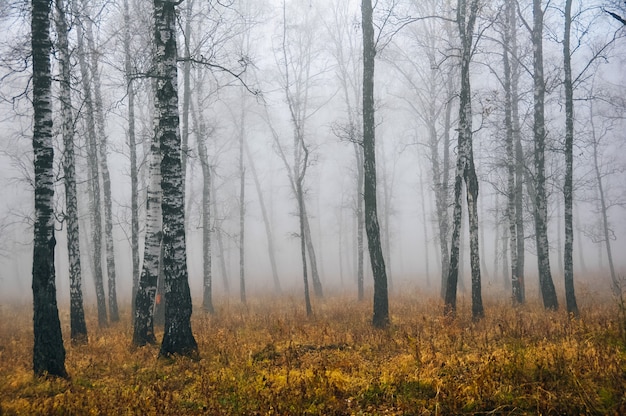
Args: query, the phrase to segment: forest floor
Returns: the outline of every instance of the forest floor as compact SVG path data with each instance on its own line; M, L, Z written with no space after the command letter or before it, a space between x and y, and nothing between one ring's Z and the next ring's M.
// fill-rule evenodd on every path
M98 329L95 309L87 309L89 344L73 347L69 341L69 310L60 310L67 353L66 366L71 379L35 378L32 373L32 314L30 306L0 305L0 414L117 415L298 415L565 414L626 414L626 341L623 312L615 300L598 298L590 293L579 292L582 319L571 320L564 311L548 312L535 302L514 309L508 300L486 302L486 318L474 324L467 302L461 302L456 320L443 319L438 299L426 299L418 292L407 291L390 299L392 325L380 331L371 327L371 301L357 302L350 296L332 296L314 302L314 317L306 318L302 300L297 296L251 298L247 306L216 298L217 312L213 317L196 310L191 321L200 352L200 359L157 360L158 346L130 349L132 330L129 309L122 310L123 321Z

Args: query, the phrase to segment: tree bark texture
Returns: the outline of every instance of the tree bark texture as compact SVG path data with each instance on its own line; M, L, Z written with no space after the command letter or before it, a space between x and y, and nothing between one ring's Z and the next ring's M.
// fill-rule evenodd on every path
M150 148L149 183L147 192L145 234L143 263L135 299L133 345L138 346L157 343L154 331L154 315L155 301L159 271L162 233L161 198L161 178L160 167L161 159L159 143L153 140Z
M362 0L361 6L362 16L363 51L363 138L364 172L364 205L365 225L374 283L373 317L372 322L375 327L386 327L389 323L389 312L387 278L380 237L380 228L378 218L376 196L376 169L375 146L375 120L374 97L374 78L376 47L374 39L373 12L371 0Z
M155 42L157 80L156 105L158 119L155 131L155 138L161 147L161 180L162 196L163 246L164 250L163 265L165 276L164 298L165 302L165 324L164 335L159 354L162 357L177 355L195 356L198 352L197 344L193 335L190 322L192 306L188 277L185 235L183 174L181 163L181 146L179 132L178 98L177 87L177 53L176 38L177 32L176 3L169 0L154 0Z
M71 98L71 67L67 33L68 31L64 0L55 1L56 15L57 44L60 74L60 95L62 119L62 133L64 146L63 163L66 209L65 218L67 230L67 240L70 286L70 327L72 343L82 344L87 343L87 331L84 314L82 283L82 274L80 256L78 210L75 161L74 122Z
M50 55L52 46L50 38L50 2L46 0L32 0L31 41L33 65L33 105L34 113L33 136L34 170L35 176L34 201L35 213L32 282L34 315L33 320L34 339L33 356L33 368L35 375L49 375L66 377L65 354L57 306L56 293L54 253L56 242L54 234L54 174L53 170L54 156L52 133L52 104Z

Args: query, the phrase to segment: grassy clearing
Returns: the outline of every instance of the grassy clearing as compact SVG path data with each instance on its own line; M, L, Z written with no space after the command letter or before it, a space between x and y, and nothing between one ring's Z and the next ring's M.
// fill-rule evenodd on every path
M60 414L172 415L187 414L233 415L464 414L626 414L626 346L619 325L617 303L580 295L583 319L572 322L564 312L548 313L535 303L516 309L503 302L486 302L486 319L478 323L471 322L469 307L461 306L457 320L447 322L441 315L441 305L434 299L426 300L417 292L391 298L392 325L386 330L372 330L370 302L359 303L344 295L315 302L315 316L307 320L300 297L254 299L246 306L218 302L217 315L209 316L198 312L193 315L193 327L202 357L197 361L181 358L169 361L157 361L158 347L130 350L132 330L128 311L122 311L122 323L98 330L94 311L88 311L90 342L85 346L73 346L66 341L68 380L34 378L31 371L32 327L30 307L15 308L4 305L0 310L0 414ZM69 322L67 311L62 311L62 322ZM63 334L69 339L67 323Z

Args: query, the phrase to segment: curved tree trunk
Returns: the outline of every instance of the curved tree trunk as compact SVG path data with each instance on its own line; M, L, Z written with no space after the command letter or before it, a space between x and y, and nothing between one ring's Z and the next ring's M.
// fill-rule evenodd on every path
M54 232L54 174L53 170L54 156L52 133L51 70L50 63L51 43L49 30L50 20L50 2L46 0L33 0L32 5L31 40L33 64L33 100L34 118L32 143L34 156L34 198L35 216L32 278L33 302L33 327L34 331L33 368L35 375L49 375L66 377L65 356L56 298L54 251L56 243Z

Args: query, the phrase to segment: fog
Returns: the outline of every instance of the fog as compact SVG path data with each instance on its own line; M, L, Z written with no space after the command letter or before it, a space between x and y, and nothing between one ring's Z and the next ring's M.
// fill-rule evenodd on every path
M189 39L199 54L230 71L192 65L192 96L202 82L204 108L200 109L209 126L208 149L214 176L217 215L213 221L213 287L216 302L239 295L239 155L240 113L245 113L245 133L268 212L275 245L278 273L282 289L299 295L303 287L296 200L272 134L274 130L290 159L294 132L285 92L283 42L290 45L291 60L301 59L305 34L311 37L306 56L310 58L304 135L312 156L305 180L306 202L321 280L325 290L356 294L356 166L353 145L337 137L335 128L349 119L333 50L333 25L343 25L357 48L350 50L348 38L343 40L344 52L360 63L360 8L356 1L345 2L345 16L334 2L286 2L287 27L283 26L282 2L274 1L263 7L239 0L228 7L198 5ZM386 46L379 51L376 69L378 208L384 235L389 234L389 250L385 255L392 292L408 287L438 294L441 276L431 162L427 147L427 128L416 112L423 111L415 92L398 70L401 54L414 56L413 70L426 72L418 41L412 36L439 20L406 24L400 18L394 26L382 28ZM599 148L612 238L613 261L621 276L625 276L626 197L623 102L615 101L626 94L625 47L623 32L577 86L575 138L574 255L575 281L589 290L610 292L610 279L604 241L599 237L601 222L590 141L591 131L587 95L598 91L594 128L602 140ZM33 211L30 79L16 68L19 58L7 58L0 66L0 288L0 303L31 302L32 226ZM505 269L503 235L506 224L506 173L503 148L502 93L498 78L501 55L499 46L489 39L498 33L488 25L496 10L486 6L478 26L484 31L472 65L474 152L480 187L479 212L483 291L486 296L505 293L510 271ZM100 60L111 178L118 296L122 304L129 304L132 285L130 230L130 174L127 137L127 106L119 9L106 5L95 23L96 39ZM547 13L544 49L548 84L546 114L549 142L547 165L549 201L549 234L552 275L561 297L563 288L563 162L562 143L564 121L561 48L562 16L556 9ZM245 159L245 277L248 294L271 293L273 286L265 229L251 168ZM187 261L193 301L199 305L202 291L202 235L201 210L202 178L193 127L190 132L186 179ZM84 293L87 305L95 305L83 116L77 119L79 204ZM136 82L138 100L136 117L140 162L140 254L143 250L148 142L152 132L150 82L144 77ZM574 56L574 71L582 71L598 46L612 37L618 26L607 15L590 18L591 34L581 35L581 45ZM17 40L26 38L25 12L5 12L0 21L0 54L25 54ZM59 220L56 235L57 296L62 305L69 305L69 282L65 227ZM520 112L525 151L532 152L532 75L522 70ZM538 278L531 207L526 206L526 279L532 289ZM59 115L55 115L58 218L62 218L64 199L60 156L62 152ZM462 285L469 291L469 250L466 216L463 225ZM133 40L137 68L149 66L143 41L148 35L135 32ZM438 61L454 60L455 38L436 40ZM458 100L452 99L451 176L454 172ZM222 232L227 276L222 275L216 232ZM530 49L528 34L522 27L518 33L521 49ZM138 26L150 12L134 4ZM240 71L242 56L250 62L240 80L231 75ZM365 287L371 287L372 279L366 250ZM421 11L409 4L401 12L413 17ZM82 94L76 80L75 108L80 109ZM183 92L180 63L179 68L179 96ZM184 41L182 33L179 40L180 55ZM361 74L353 73L357 86ZM443 7L438 12L454 15ZM72 47L76 33L70 32ZM59 69L53 58L53 72Z

